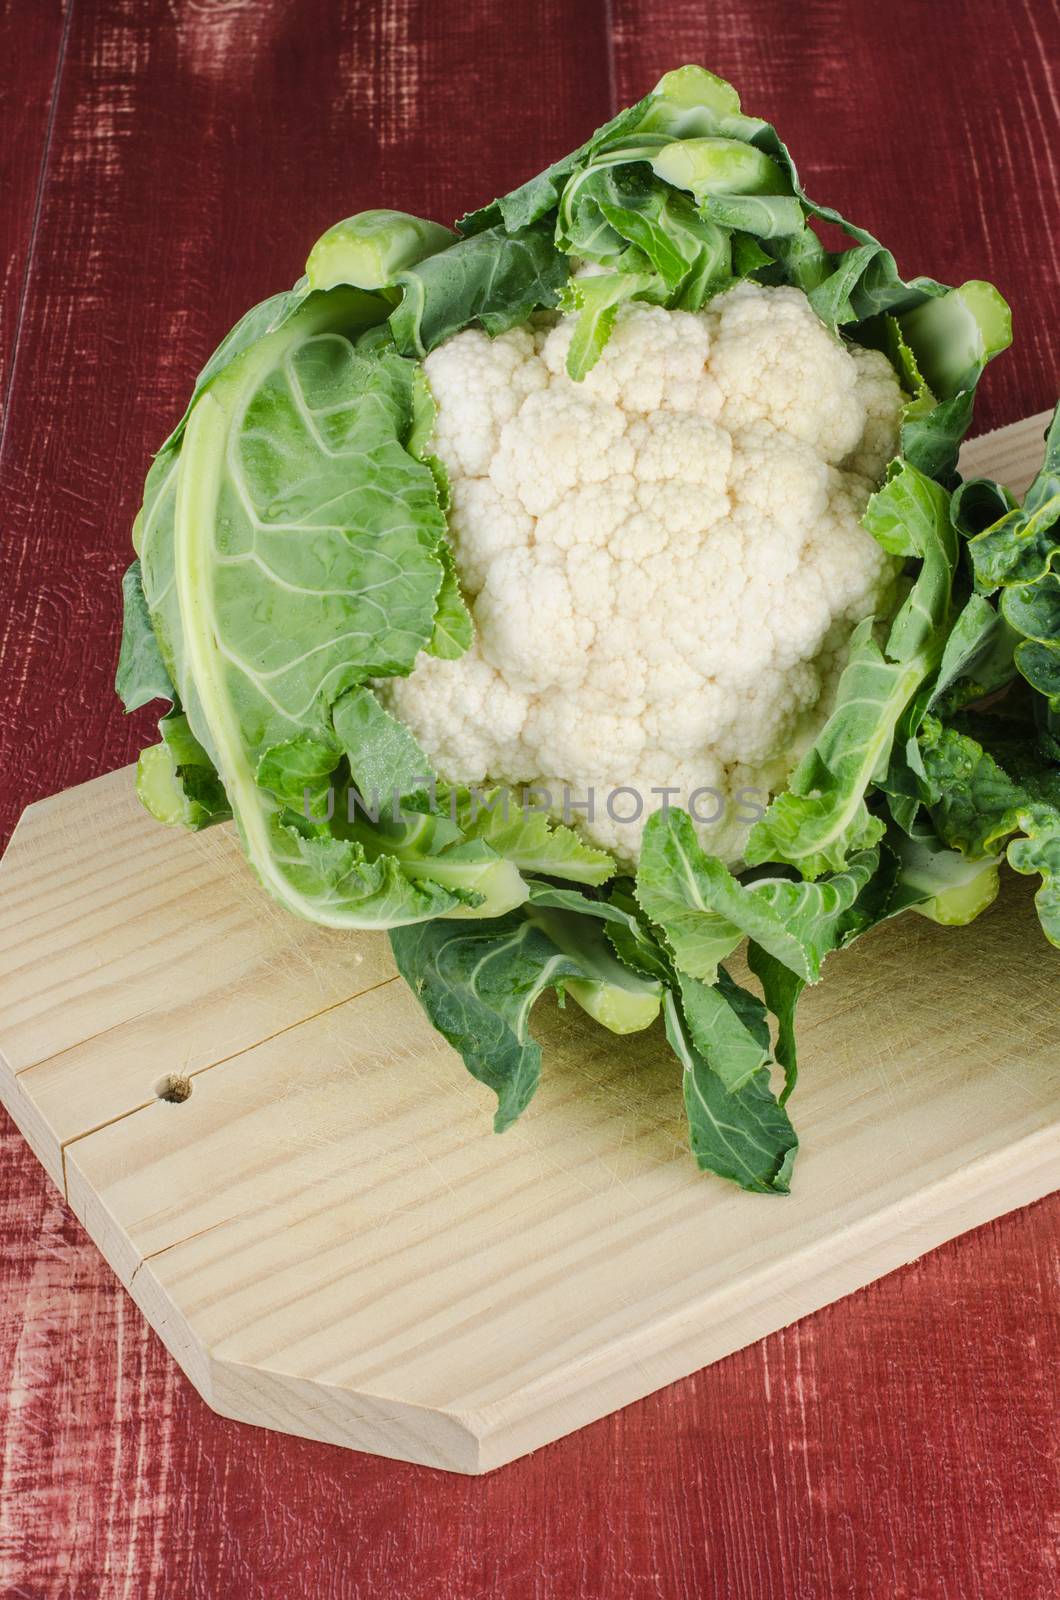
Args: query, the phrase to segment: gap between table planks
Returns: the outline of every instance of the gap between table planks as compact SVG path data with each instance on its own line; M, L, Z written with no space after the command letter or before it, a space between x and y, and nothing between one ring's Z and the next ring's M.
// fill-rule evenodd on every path
M827 984L807 994L800 1023L804 1068L794 1108L803 1143L790 1199L748 1197L696 1172L685 1147L677 1070L658 1033L618 1042L571 1009L538 1008L547 1066L538 1100L503 1140L490 1132L490 1098L430 1027L395 972L385 937L314 929L273 906L253 882L228 827L188 836L161 829L138 808L128 768L29 807L0 868L0 1098L102 1252L196 1387L222 1414L292 1433L467 1473L484 1472L637 1398L831 1301L960 1232L1050 1192L1060 1176L1060 1061L1053 1036L1060 958L1037 934L1029 883L1009 875L999 904L968 930L944 930L912 916L878 930L830 962ZM961 460L966 476L989 471L1020 493L1041 459L1045 414L969 443ZM1019 942L1024 1006L1014 1015L998 977L1011 964L1013 940ZM178 1104L158 1097L169 1078L188 1079L192 1094Z

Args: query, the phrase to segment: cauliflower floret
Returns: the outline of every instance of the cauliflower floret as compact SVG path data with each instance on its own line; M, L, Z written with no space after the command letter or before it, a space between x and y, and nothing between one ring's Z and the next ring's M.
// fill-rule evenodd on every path
M589 395L607 401L631 415L649 415L663 408L679 411L694 411L707 418L716 414L723 398L706 366L710 344L708 316L666 309L642 303L632 302L622 308L611 335L599 359L580 386ZM542 359L555 380L566 381L566 361L575 321L567 316L547 335L542 348Z
M773 521L782 520L793 528L808 529L825 512L828 494L827 465L809 445L759 424L735 435L730 478L731 491L737 504Z
M718 731L726 725L732 708L727 686L720 680L705 679L692 667L684 667L683 674L671 674L661 693L655 694L643 720L648 742L658 750L666 750L681 759L695 759L702 751L716 747Z
M551 688L576 688L583 674L585 658L596 634L591 612L576 606L566 567L538 548L505 550L493 564L474 609L483 657L524 693L536 694Z
M631 473L621 473L610 479L577 486L564 496L557 506L537 519L533 542L543 545L551 545L561 550L571 550L577 547L610 547L620 531L635 514L638 507L637 482Z
M553 385L528 396L514 417L501 428L498 447L488 471L498 491L536 517L556 506L567 493L583 483L602 482L615 473L629 472L633 464L633 447L625 437L626 416L618 407L582 396L571 386Z
M860 522L874 485L869 481L852 474L829 470L830 490L827 514L816 527L813 544L814 564L834 618L848 620L852 624L874 611L885 610L895 574L895 563Z
M450 671L454 663L422 653L412 676L385 680L376 690L429 753L439 775L451 782L482 783L501 769L514 775L522 750L521 737L530 706L527 695L512 687L482 656L478 638L459 660L460 673ZM528 772L520 774L519 782L532 775Z
M612 771L627 773L635 769L645 743L644 729L636 719L605 711L595 714L589 723L572 720L562 697L552 696L538 702L529 715L526 731L527 743L539 762L546 752L552 764L535 765L535 771L551 774L542 781L551 789L557 806L561 801L563 789L569 786L583 796L589 787L599 790L601 809L604 805L600 774Z
M790 287L767 289L745 282L718 296L712 304L718 323L711 356L711 369L724 395L720 421L733 432L759 422L807 443L825 462L838 463L857 447L865 429L865 408L857 390L858 371L843 344L824 326L801 291Z
M647 817L663 803L690 805L706 849L738 862L751 825L818 732L830 710L853 624L891 605L897 565L859 524L867 500L897 444L902 395L890 364L877 353L846 346L822 325L802 292L744 283L716 298L705 312L686 313L633 302L619 309L611 339L583 384L573 383L564 370L574 319L566 315L490 339L473 329L460 333L427 357L424 366L438 409L433 444L451 478L450 537L476 625L476 640L464 657L448 662L422 654L411 676L380 685L380 694L420 740L443 780L471 784L493 781L549 790L555 814L575 820L587 838L633 864Z
M485 476L497 451L499 432L505 421L514 416L529 393L547 386L549 375L538 356L533 335L527 329L513 329L492 340L480 330L468 329L429 354L423 367L438 410L432 446L454 478Z
M469 477L453 474L450 485L451 497L448 518L450 534L460 581L466 591L473 596L480 592L493 563L504 550L527 547L534 533L534 521L521 506L502 496L488 477Z
M729 511L728 479L732 460L732 437L701 415L688 411L660 411L651 416L634 420L626 434L636 453L634 471L641 508L654 515L674 533L699 534Z
M893 368L885 355L876 350L854 346L849 350L857 371L857 390L866 413L866 421L860 440L842 465L875 482L880 480L888 463L898 449L896 418L896 396L897 382Z

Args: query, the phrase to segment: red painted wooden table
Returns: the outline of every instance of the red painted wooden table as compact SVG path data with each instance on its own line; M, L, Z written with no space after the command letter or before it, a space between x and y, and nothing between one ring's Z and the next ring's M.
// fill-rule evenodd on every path
M119 629L118 585L148 453L168 430L205 355L244 306L294 279L322 227L366 205L384 203L448 219L545 164L673 65L697 59L719 70L790 139L810 188L883 236L908 271L993 278L1013 304L1017 345L986 377L977 425L992 427L1051 405L1058 383L1056 57L1060 26L1055 0L582 0L432 0L0 0L2 198L0 740L4 837L25 802L127 762L152 734L149 713L124 719L110 691ZM476 1600L487 1596L688 1600L1046 1600L1060 1592L1060 1478L1056 1450L1060 1200L1053 1199L968 1236L854 1297L485 1480L466 1480L247 1429L212 1416L167 1357L6 1120L0 1121L0 1594L41 1600L391 1597L404 1600Z

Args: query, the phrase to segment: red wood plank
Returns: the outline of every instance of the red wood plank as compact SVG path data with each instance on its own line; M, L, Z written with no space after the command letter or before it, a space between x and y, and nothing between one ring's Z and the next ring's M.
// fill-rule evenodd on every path
M0 81L0 127L4 128L0 151L0 193L4 198L0 213L0 425L2 429L11 367L27 291L30 248L50 145L50 116L60 72L68 13L61 0L0 0L0 59L6 66Z
M800 1325L484 1481L462 1480L246 1429L214 1417L186 1385L6 1121L0 1116L0 1594L43 1600L302 1600L493 1600L1050 1600L1056 1589L1056 1455L1059 1199L983 1229ZM119 626L115 590L147 452L166 430L202 357L243 305L294 276L318 228L363 204L387 202L447 216L518 179L570 145L608 112L604 6L558 0L536 7L316 0L75 0L0 483L8 537L0 542L3 819L9 825L24 801L129 759L150 722L122 719L108 692ZM1056 14L952 0L881 7L868 0L642 5L617 0L614 61L620 101L684 58L715 64L782 125L819 189L895 244L903 263L947 276L993 275L1016 304L1024 350L992 375L982 420L1003 421L1049 403L1056 376L1056 318L1047 314L1055 178L1041 147L1057 131L1042 62ZM970 127L987 130L973 148L982 187L970 183Z

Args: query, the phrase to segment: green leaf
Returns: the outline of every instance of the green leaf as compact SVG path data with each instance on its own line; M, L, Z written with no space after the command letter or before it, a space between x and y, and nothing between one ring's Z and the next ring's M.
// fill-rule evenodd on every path
M628 929L635 919L605 900L592 899L580 891L550 884L531 882L524 914L551 938L559 950L577 962L585 976L569 979L563 992L611 1032L622 1035L646 1029L660 1014L663 985L658 975L644 972L637 964L626 964L607 937L619 929Z
M793 197L765 195L710 195L701 202L702 215L727 230L740 230L761 240L770 240L795 234L805 223L799 200Z
M224 790L207 755L192 733L185 716L174 709L159 721L162 742L141 752L137 765L136 787L139 799L151 815L164 824L182 826L194 831L228 819L231 813Z
M488 791L459 789L450 792L447 803L464 837L484 840L500 855L516 864L524 874L549 876L587 885L601 885L614 875L615 863L605 851L590 846L576 830L556 824L543 812L530 809L516 792L499 786Z
M409 451L416 420L414 366L390 352L365 357L350 341L361 325L364 297L352 288L311 297L282 327L241 354L220 372L192 410L179 451L169 452L152 470L140 526L144 593L187 720L224 784L249 859L268 889L289 909L332 926L372 926L395 916L433 914L461 904L462 886L430 894L401 890L389 869L373 861L369 872L347 849L326 862L318 840L309 853L291 840L282 814L308 751L335 745L332 708L344 693L374 678L408 671L431 638L443 575L444 522L431 469Z
M901 454L912 464L928 475L948 484L952 482L957 463L960 443L972 422L974 393L970 390L933 406L928 410L911 414L907 408L901 428Z
M284 872L290 893L315 908L314 920L335 927L376 927L390 929L427 919L443 917L457 907L480 908L488 890L487 874L507 865L488 858L473 865L479 870L454 870L450 883L439 882L440 874L427 873L430 863L424 861L422 874L408 869L411 864L389 853L370 857L359 840L336 838L322 833L308 836L297 827L274 814L268 818L271 856Z
M626 913L624 923L611 922L607 929L607 935L616 953L624 963L646 976L657 978L671 988L678 982L673 960L637 903L632 880L621 879L610 885L608 903Z
M924 685L902 715L888 771L875 781L887 797L892 818L909 836L915 833L924 792L925 775L918 736L925 715L931 711L943 717L1008 685L1016 674L1013 658L1014 632L985 597L971 594L950 630L936 676Z
M888 842L898 855L900 869L888 915L908 908L944 926L965 926L992 904L1000 890L999 855L973 860L960 851L947 849L932 831L921 826L911 837L895 837Z
M1023 875L1040 875L1042 882L1035 896L1035 904L1044 933L1051 944L1060 948L1060 812L1055 807L1033 805L1020 809L1016 817L1021 836L1012 840L1007 847L1007 859L1012 868Z
M159 456L179 445L188 419L198 400L233 362L257 344L284 327L312 297L308 279L302 278L293 288L274 295L250 309L226 335L210 357L197 378L189 403L180 421L160 449ZM377 294L358 293L355 310L351 301L351 322L359 328L367 328L384 320L391 309L391 301Z
M578 314L578 319L567 355L566 369L572 380L581 381L596 363L610 336L619 305L632 298L665 299L665 294L660 279L652 274L609 273L590 275L570 279L561 298L561 309Z
M740 112L740 95L730 83L700 66L690 64L667 72L658 82L640 123L645 129L659 125L671 132L693 131L696 114L708 113L712 123Z
M461 592L451 548L447 543L442 543L438 551L443 570L442 583L438 594L433 631L427 648L430 655L449 660L456 659L463 655L470 646L474 636L474 629L470 613Z
M541 221L511 234L497 226L462 240L396 276L403 293L401 301L390 317L390 327L399 352L421 358L449 337L475 321L493 336L525 321L535 309L553 307L568 275L568 261L554 246L551 226Z
M712 1071L730 1094L738 1092L763 1068L768 1068L771 1060L769 1030L765 1018L765 1008L756 997L736 984L724 968L720 968L715 983L703 983L683 973L677 976L682 1011L695 1047L708 1061Z
M1052 711L1060 713L1060 572L1049 572L1034 584L1006 590L1000 603L1004 619L1022 638L1014 653L1016 667L1032 688L1046 699Z
M317 817L326 806L328 791L342 755L341 747L332 740L302 734L270 747L263 752L257 764L256 782L286 806L301 811L308 817Z
M928 704L931 710L943 705L948 713L994 692L1011 681L1014 675L1014 632L995 608L981 595L971 594L958 615L949 634Z
M536 222L555 208L572 173L590 161L594 154L638 130L656 100L656 96L649 95L632 106L623 110L598 129L585 143L506 195L463 217L457 225L463 235L476 235L487 229L501 225L510 233L515 233Z
M843 870L852 854L872 848L881 839L885 825L867 809L866 795L870 785L886 771L899 718L934 663L928 656L903 663L888 662L873 638L871 619L865 620L852 635L847 665L841 676L834 709L811 751L794 771L787 790L773 800L765 816L752 829L744 856L750 865L778 861L795 867L808 879Z
M1011 510L998 522L972 539L969 545L977 582L984 591L991 592L1001 586L1033 584L1057 569L1060 558L1060 537L1057 533L1057 525L1060 520L1060 491L1057 495L1029 515L1024 507Z
M758 944L751 942L748 949L748 964L761 983L766 1006L777 1017L778 1031L774 1054L776 1062L783 1068L785 1076L784 1088L779 1098L779 1104L784 1105L794 1089L798 1074L797 1039L795 1025L798 1002L806 985L805 980Z
M424 923L391 931L391 941L397 965L435 1027L458 1050L471 1074L492 1088L499 1099L494 1126L501 1133L520 1115L537 1089L542 1051L528 1030L533 1004L548 989L577 992L594 1016L613 1015L615 1022L628 1022L635 1011L640 1027L659 1011L659 989L618 962L606 944L594 904L568 890L561 900L547 890L539 891L528 906L503 918L486 921ZM601 989L620 991L610 997L617 1009L611 1013Z
M968 547L979 588L991 592L1001 588L1000 610L1007 624L1019 638L1014 654L1015 666L1034 690L1043 696L1053 714L1060 712L1060 409L1058 405L1047 434L1044 462L1020 507L1003 487L981 479L962 486L955 499L955 513L962 528L971 532ZM988 508L997 517L983 527Z
M958 726L945 727L934 717L926 717L920 737L928 806L934 827L943 843L974 861L992 861L1007 840L1007 858L1015 870L1028 875L1039 873L1044 881L1035 899L1045 937L1060 945L1060 767L1038 759L1024 740L1018 744L1011 772L1005 769L980 739ZM974 727L984 737L989 736L986 718Z
M622 203L602 203L601 212L618 234L640 250L666 286L668 304L684 309L697 310L708 297L732 281L732 252L730 235L702 215L683 196L655 182L641 196L622 196Z
M764 152L745 140L716 136L685 137L667 144L652 155L651 166L656 175L675 188L689 191L699 204L707 198L723 196L791 196L791 186L781 167ZM802 226L802 215L800 210L797 226Z
M645 829L637 881L637 897L646 914L661 928L681 970L710 984L715 980L719 964L747 937L807 982L818 981L822 961L841 939L846 916L878 866L878 853L870 850L852 858L846 870L818 883L771 877L742 884L718 859L703 853L688 814L677 809L652 815Z
M733 278L738 280L757 276L762 269L771 265L773 259L760 245L752 234L734 231L731 236L731 261Z
M452 918L501 916L527 900L528 887L515 863L499 856L483 839L465 839L456 825L445 813L428 805L419 811L387 804L369 807L356 790L348 787L336 791L333 823L328 827L308 825L302 816L289 811L282 821L307 838L337 839L357 845L368 862L390 856L411 883L436 886L450 894L451 905L438 913Z
M1027 796L977 740L952 726L946 726L930 715L924 721L919 740L930 813L939 837L949 846L976 860L995 854L997 845L1017 827L1016 817Z
M730 1092L707 1056L696 1046L689 1023L676 997L668 992L664 1004L667 1035L683 1069L684 1097L693 1152L699 1166L738 1183L743 1189L760 1193L788 1193L798 1140L787 1114L770 1089L768 1068L762 1067L753 1073L737 1092Z
M310 290L326 290L341 284L351 284L366 290L379 290L393 284L399 274L453 244L458 236L453 231L438 224L403 212L385 209L374 209L362 212L333 225L314 244L307 260L306 277Z
M122 580L123 602L123 626L120 652L115 681L115 688L127 712L132 712L156 699L175 700L175 692L168 672L163 662L143 591L140 562L137 558L128 568Z
M941 486L907 462L893 463L886 483L869 500L862 523L888 553L922 561L919 576L892 623L885 650L889 661L908 662L932 647L948 620L951 590L957 555L957 536L949 514L949 496Z
M392 806L398 803L412 810L424 810L432 799L436 780L428 759L411 731L383 708L371 689L360 687L341 696L332 709L332 723L336 737L348 760L351 777L358 792L376 811L380 804Z
M656 296L687 309L696 309L710 294L731 281L731 247L728 233L702 216L689 199L652 175L648 161L638 157L654 153L650 144L642 151L638 144L611 152L567 184L557 222L557 244L568 254L638 276L649 274L649 282L660 281Z
M939 666L948 635L957 544L945 491L906 461L893 466L887 484L870 500L863 522L888 553L921 560L920 571L891 625L883 650L874 639L872 618L861 622L850 638L848 661L839 683L835 707L815 744L750 836L745 858L751 865L775 860L796 867L807 879L843 869L852 852L871 848L883 836L884 822L870 811L865 798L874 782L899 793L907 787L891 763L892 750L902 720L918 722L920 689ZM916 727L906 726L907 739Z
M928 299L899 316L903 335L916 355L918 366L932 392L945 400L973 388L990 358L1007 348L1012 338L1011 315L1008 305L993 285L976 279Z

